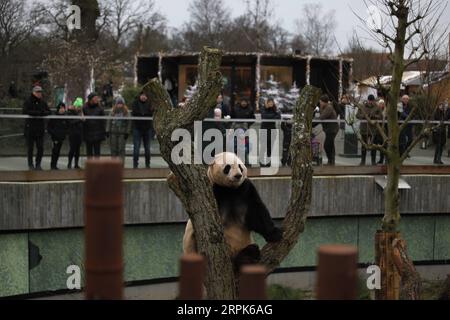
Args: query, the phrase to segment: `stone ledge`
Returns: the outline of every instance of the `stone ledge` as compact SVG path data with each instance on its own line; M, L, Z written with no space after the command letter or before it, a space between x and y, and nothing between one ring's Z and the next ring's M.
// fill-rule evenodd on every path
M84 186L82 181L58 181L60 182L0 183L0 231L47 229L74 228L83 226L83 208ZM362 216L381 215L383 211L383 192L376 184L373 176L319 176L314 178L312 201L310 217ZM125 224L130 225L172 223L185 222L187 217L180 202L167 185L165 179L151 180L125 180ZM400 208L402 214L450 214L450 201L448 201L448 190L450 190L450 175L412 175L403 177L411 186L412 190L402 190ZM290 196L290 181L288 177L267 177L252 179L274 218L283 218Z

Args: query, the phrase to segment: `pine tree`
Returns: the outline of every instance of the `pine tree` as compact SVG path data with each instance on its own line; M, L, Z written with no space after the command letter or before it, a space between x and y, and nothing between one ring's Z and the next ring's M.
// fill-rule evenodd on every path
M280 86L280 82L275 81L273 75L271 75L267 81L265 83L262 89L261 90L261 99L260 103L263 104L269 99L273 99L275 103L280 110L283 108L284 96L286 94L285 90L281 87Z
M284 113L292 114L296 103L300 96L300 90L297 86L295 82L294 82L292 86L288 92L286 92L282 98L282 108L280 108L281 112Z
M193 96L197 90L198 89L197 82L197 80L193 86L188 86L188 88L186 90L184 97L188 100L190 100Z

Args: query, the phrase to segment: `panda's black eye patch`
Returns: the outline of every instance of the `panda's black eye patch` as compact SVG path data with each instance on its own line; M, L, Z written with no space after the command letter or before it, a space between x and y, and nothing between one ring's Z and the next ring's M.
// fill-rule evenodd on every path
M231 169L231 167L232 166L228 165L226 167L225 165L224 171L223 169L224 174L228 175Z
M241 173L244 172L244 171L241 165L239 165L239 170L240 168Z

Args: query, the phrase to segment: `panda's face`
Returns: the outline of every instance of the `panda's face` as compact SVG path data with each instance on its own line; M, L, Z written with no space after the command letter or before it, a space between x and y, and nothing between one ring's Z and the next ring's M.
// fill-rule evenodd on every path
M223 153L216 156L213 162L209 167L208 172L208 176L212 183L225 187L234 188L238 188L247 178L247 169L243 162L233 153Z

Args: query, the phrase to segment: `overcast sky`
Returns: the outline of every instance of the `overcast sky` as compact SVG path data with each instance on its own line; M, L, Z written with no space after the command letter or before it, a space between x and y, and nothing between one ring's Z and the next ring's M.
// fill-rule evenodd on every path
M352 11L352 9L362 17L370 17L363 0L273 0L275 7L275 16L289 32L295 31L295 21L301 14L302 6L307 3L321 3L326 10L335 10L337 25L335 32L336 38L342 48L346 46L348 42L348 38L352 36L352 30L357 29L361 34L360 36L368 37L360 29L361 23ZM170 27L178 27L184 23L189 17L188 7L190 2L189 0L155 0L158 8L167 17ZM223 0L232 11L233 17L241 14L245 9L244 0ZM443 21L446 25L450 23L450 5L443 16ZM376 46L372 42L370 46Z

